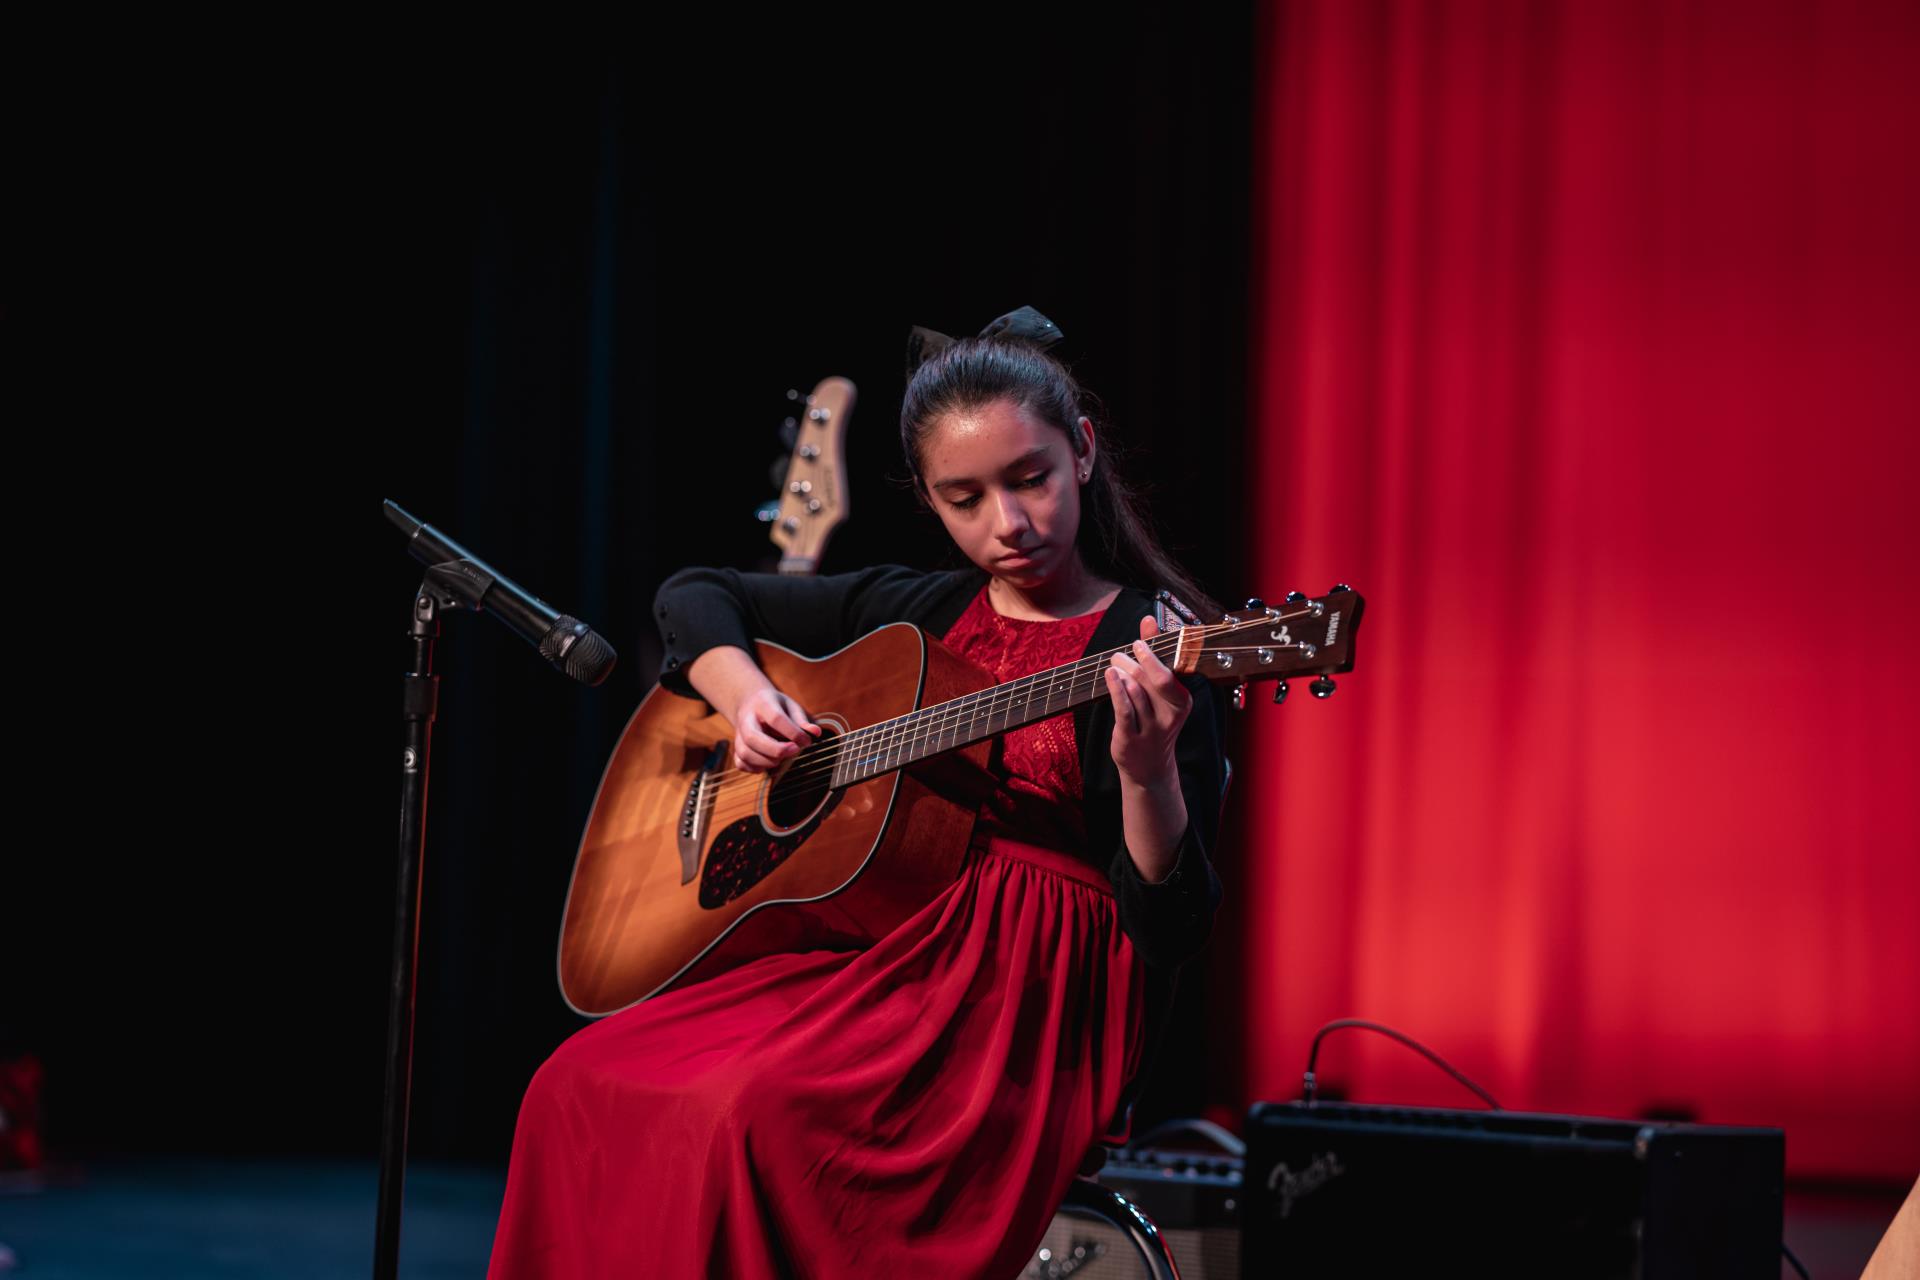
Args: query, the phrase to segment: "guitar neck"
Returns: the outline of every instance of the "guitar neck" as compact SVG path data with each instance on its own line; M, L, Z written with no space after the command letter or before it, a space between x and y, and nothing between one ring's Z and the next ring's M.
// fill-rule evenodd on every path
M831 783L836 788L856 784L1108 696L1104 673L1114 654L1127 651L1124 647L1097 654L845 734L837 739L808 749L836 752ZM1179 645L1179 631L1154 636L1146 644L1170 667Z

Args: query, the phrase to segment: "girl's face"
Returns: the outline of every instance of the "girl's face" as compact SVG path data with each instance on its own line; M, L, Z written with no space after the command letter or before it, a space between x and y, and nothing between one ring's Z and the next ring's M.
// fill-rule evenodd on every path
M933 506L954 541L973 564L1025 591L1048 582L1064 567L1077 572L1076 539L1080 516L1080 475L1091 470L1095 450L1089 423L1083 418L1079 428L1083 447L1077 451L1067 435L1012 401L1000 400L946 415L933 422L922 446L921 471Z

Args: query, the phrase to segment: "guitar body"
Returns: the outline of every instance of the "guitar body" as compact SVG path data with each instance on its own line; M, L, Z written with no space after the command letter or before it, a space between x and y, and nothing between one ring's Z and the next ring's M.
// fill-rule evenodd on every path
M840 789L800 789L781 772L748 775L731 765L731 725L703 701L655 688L632 716L603 777L576 860L560 937L558 965L562 993L575 1010L590 1017L613 1013L681 982L691 982L773 952L862 946L888 933L943 891L959 875L980 800L991 785L988 740ZM772 643L758 642L758 660L776 687L794 697L832 735L863 728L991 686L993 678L909 623L882 627L829 657L814 660Z

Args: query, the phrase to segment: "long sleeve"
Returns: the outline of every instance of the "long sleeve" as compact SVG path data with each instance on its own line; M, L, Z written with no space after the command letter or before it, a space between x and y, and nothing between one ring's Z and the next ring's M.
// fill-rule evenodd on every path
M1120 923L1148 965L1164 969L1175 968L1197 953L1208 937L1223 889L1210 859L1217 835L1224 780L1224 759L1220 738L1218 696L1209 681L1193 676L1185 680L1194 702L1176 745L1176 765L1189 821L1179 843L1176 864L1167 879L1156 883L1143 880L1125 842L1123 823L1114 817L1109 875L1115 891ZM1109 754L1111 805L1118 812L1119 776ZM1109 736L1101 740L1102 752L1113 728L1110 706L1098 731Z
M1181 677L1193 703L1175 747L1175 761L1189 822L1179 843L1175 866L1166 880L1150 884L1141 877L1125 844L1120 775L1110 753L1115 718L1109 698L1102 697L1076 711L1076 734L1080 743L1090 856L1106 868L1115 893L1120 923L1144 961L1156 971L1169 972L1196 954L1208 937L1223 888L1212 865L1225 777L1223 738L1224 700L1203 676ZM1138 637L1140 620L1153 612L1153 598L1132 588L1122 591L1089 644L1088 653L1106 653L1122 647Z
M880 565L849 573L814 577L740 572L729 568L688 568L669 577L655 594L654 615L664 646L660 684L671 692L697 698L687 679L686 668L711 647L730 645L752 652L754 639L771 640L812 658L827 655L880 626L899 620L917 620L946 606L965 586L966 573L928 573L897 565Z

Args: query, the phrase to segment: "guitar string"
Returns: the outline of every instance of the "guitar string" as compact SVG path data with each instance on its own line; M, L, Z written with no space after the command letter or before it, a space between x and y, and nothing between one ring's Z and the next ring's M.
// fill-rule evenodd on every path
M1004 712L1010 712L1016 701L1029 708L1044 679L1047 689L1046 702L1051 703L1061 675L1067 673L1070 704L1083 666L1089 668L1088 675L1096 675L1105 668L1099 662L1131 647L1131 643L1101 655L1085 656L1067 663L967 694L930 708L922 708L895 719L896 728L883 736L887 744L871 755L880 760L906 746L910 748L938 742L951 728L991 721ZM1160 634L1148 643L1156 656L1166 658ZM950 748L936 746L925 755L937 754ZM837 768L837 761L827 760L827 766ZM1172 652L1177 652L1177 639Z
M1019 692L1038 688L1042 677L1048 681L1048 703L1054 699L1054 688L1063 674L1068 674L1068 701L1073 702L1085 676L1087 694L1105 677L1106 665L1117 654L1134 649L1130 642L1115 649L1085 656L1052 668L916 710L842 735L796 756L775 785L800 781L807 784L818 775L836 770L844 753L856 749L879 761L905 741L914 720L925 720L925 731L912 736L915 744L939 740L939 735L960 722L987 722L1011 706ZM744 795L755 800L748 810L758 809L758 794L767 771L730 769L715 772L707 788L707 809L718 819L721 803ZM1167 631L1148 639L1148 647L1162 659L1179 650L1179 631ZM866 752L869 739L875 739L873 752Z
M712 811L717 818L725 802L741 798L752 800L745 810L750 811L758 807L761 785L767 778L767 773L735 769L727 771L731 776L709 787ZM813 784L824 775L830 779L836 765L832 760L818 763L807 760L804 767L791 768L774 782L775 786L785 789L790 782L804 786ZM1070 695L1084 689L1090 693L1104 672L1096 671L1084 683L1077 677L1065 687ZM942 716L943 729L919 735L918 740L937 740L938 734L963 717ZM876 759L885 756L885 750L871 753ZM882 768L872 776L877 776L894 770ZM802 764L801 758L795 757L796 767Z
M849 733L810 749L820 754L798 756L779 781L804 780L837 767L844 754L854 752L882 760L911 738L914 744L935 738L961 721L988 721L1010 707L1017 696L1038 687L1042 679L1050 676L1057 685L1061 673L1067 673L1070 694L1079 690L1084 679L1089 693L1104 671L1106 660L1131 648L1126 645L1042 672L956 698L929 708L922 708ZM1163 659L1177 650L1177 630L1149 640L1150 648ZM724 784L745 780L757 786L766 773L734 768L717 775Z
M753 800L740 812L749 813L758 809L759 783L765 780L765 773L735 769L726 771L736 776L723 783L717 783L709 787L707 809L715 819L722 819L724 802L740 798ZM1260 645L1213 647L1207 651L1211 654L1230 652L1256 652L1267 650L1299 648L1300 644ZM791 770L779 778L775 785L783 785L798 776L806 781L808 775ZM1065 664L1054 671L1066 671L1079 664ZM743 789L733 783L750 782L755 785ZM1096 678L1104 674L1103 668L1090 673ZM891 769L882 769L879 773L891 772ZM730 805L726 811L729 815L733 811ZM816 769L812 773L817 774L820 770Z
M871 760L883 760L909 741L916 747L938 739L955 721L989 722L1022 698L1031 707L1033 693L1046 681L1049 703L1055 698L1064 675L1069 702L1078 702L1091 694L1106 669L1102 661L1128 648L1121 647L1055 668L944 704L939 708L925 708L838 738L817 756L797 757L779 781L808 781L821 771L835 769L846 750L864 750L872 744ZM719 786L747 780L757 787L765 771L727 770L716 776ZM1165 646L1157 636L1147 645L1163 659L1177 644L1178 631L1168 631ZM1298 649L1299 645L1267 645L1236 646L1236 651L1259 651L1263 649ZM1246 628L1248 622L1190 628L1205 631ZM1262 620L1256 626L1293 618L1302 614ZM982 737L990 737L1001 729L990 729ZM948 748L940 747L926 754L936 754ZM940 716L928 716L934 710L942 710Z
M926 708L839 736L796 757L777 784L806 783L836 770L844 758L868 762L883 761L907 748L933 741L961 724L988 724L1012 706L1018 694L1035 690L1041 682L1037 676L1021 678L1012 692L1002 692L1002 687L970 693L934 708ZM1063 684L1058 674L1053 675L1054 694L1064 687L1070 702L1082 691L1091 693L1105 672L1100 660L1112 658L1111 652L1053 669L1067 677ZM725 790L744 785L757 788L767 773L735 768L719 771L708 790ZM1164 659L1173 653L1170 645L1165 652L1155 652Z
M839 736L802 752L778 781L783 785L790 780L808 781L823 772L831 772L849 752L880 760L906 741L911 729L923 726L928 730L911 735L916 743L929 739L963 721L987 721L1010 705L1016 694L1051 674L1057 685L1060 673L1069 673L1067 687L1071 695L1083 686L1089 693L1104 671L1108 659L1131 648L1129 644L1005 684L977 691L929 708L922 708ZM715 773L708 789L711 794L743 783L757 788L767 773L733 767ZM1148 641L1158 657L1165 658L1177 649L1178 630Z
M1044 678L1054 687L1065 673L1070 703L1094 688L1105 671L1102 661L1131 647L1123 646L991 689L980 691L932 708L925 708L840 736L814 749L819 755L797 757L778 782L810 781L821 772L835 769L846 750L864 750L871 739L872 759L882 759L910 739L916 745L935 739L958 720L988 721L1010 707L1023 691L1030 696ZM739 783L751 783L756 789L767 772L729 768L714 774L707 790L710 796ZM1309 615L1310 610L1274 618L1192 626L1186 629L1207 633L1269 624ZM1177 649L1179 631L1154 637L1148 645L1160 658ZM1211 653L1301 648L1300 644L1271 644L1210 648ZM990 730L985 737L1003 730Z
M878 725L841 736L835 743L848 743L848 750L858 747L852 740L880 731L871 757L881 760L909 739L916 745L936 739L958 720L990 720L1020 700L1031 706L1032 694L1044 679L1050 688L1046 700L1053 701L1054 688L1065 673L1070 704L1081 699L1083 674L1093 679L1084 692L1091 693L1108 664L1102 661L1131 648L1131 643L943 704L938 708L923 708ZM1292 613L1277 612L1274 616L1191 626L1159 634L1147 641L1151 651L1164 660L1169 648L1176 653L1183 629L1206 634L1285 622L1325 612L1311 607ZM840 756L830 752L806 762L836 768ZM782 781L797 775L805 779L811 771L790 766ZM1299 645L1247 645L1247 649L1294 648ZM746 773L757 784L763 774L755 771L734 771ZM803 757L796 756L793 765L800 766ZM947 709L937 717L928 713ZM985 706L976 705L985 697Z
M923 708L839 736L800 755L776 783L807 782L823 772L832 772L849 751L858 751L881 760L910 742L915 746L937 738L960 721L987 722L1010 708L1024 694L1027 706L1043 681L1048 685L1047 702L1053 702L1064 674L1070 704L1099 684L1111 657L1131 649L1131 643L1005 684L966 695L933 708ZM1163 660L1176 651L1183 631L1194 631L1203 636L1253 626L1270 625L1312 615L1314 610L1306 609L1269 618L1195 625L1157 635L1147 640L1150 650ZM767 772L730 767L711 775L706 791L713 803L734 786L749 783L757 789ZM1211 653L1300 648L1298 643L1237 646L1228 649L1212 648Z

